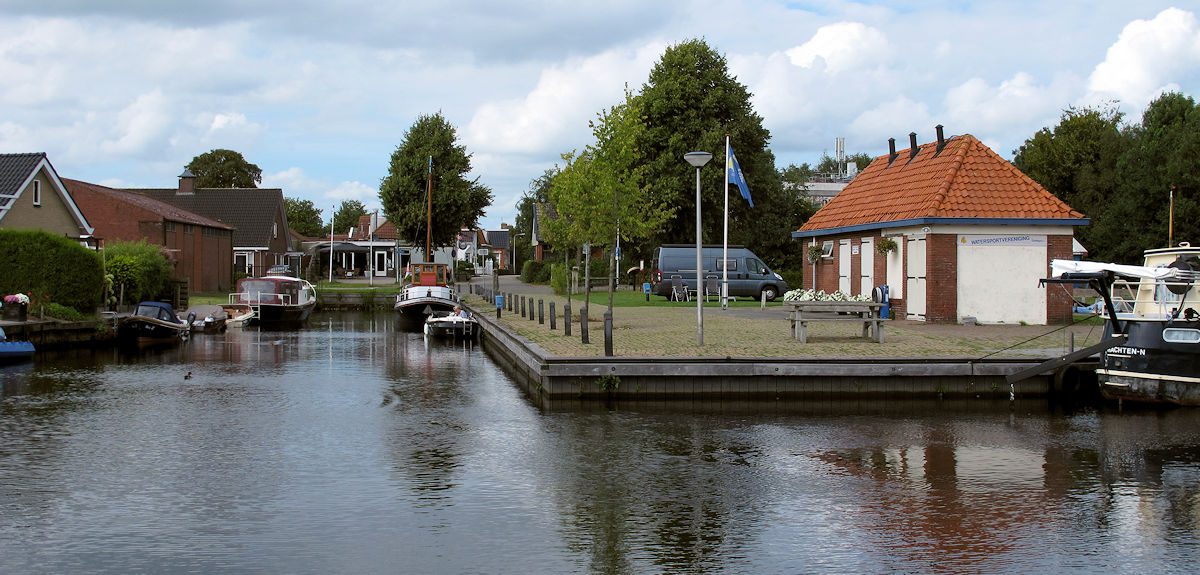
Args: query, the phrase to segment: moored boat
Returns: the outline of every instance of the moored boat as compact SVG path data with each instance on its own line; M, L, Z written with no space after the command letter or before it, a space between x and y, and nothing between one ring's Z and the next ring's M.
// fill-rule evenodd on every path
M254 310L249 305L245 304L228 303L221 306L226 315L226 326L229 328L240 328L246 325L254 316Z
M222 306L210 305L202 305L190 309L188 316L194 318L190 323L190 331L194 334L216 334L225 333L227 326L227 315Z
M457 291L452 287L449 266L445 264L425 262L412 264L408 279L396 297L394 309L400 313L401 319L416 325L422 325L428 317L438 312L449 312L459 305L459 297Z
M236 293L230 294L229 303L249 306L253 311L253 315L249 320L249 325L280 326L298 326L304 324L308 319L316 305L316 288L306 280L288 276L265 276L254 278L243 278L238 281Z
M182 341L189 332L190 323L194 316L182 319L177 316L171 304L163 302L148 301L139 303L132 315L119 318L117 324L117 339L126 343L169 343Z
M479 323L474 317L454 312L435 311L425 319L424 333L431 336L444 338L464 340L473 340L479 335Z
M1106 398L1125 401L1193 406L1200 406L1200 288L1200 249L1183 242L1178 247L1146 250L1144 266L1136 266L1055 260L1052 264L1055 281L1087 280L1105 301L1106 333L1124 340L1100 353L1100 365L1096 372L1101 394Z

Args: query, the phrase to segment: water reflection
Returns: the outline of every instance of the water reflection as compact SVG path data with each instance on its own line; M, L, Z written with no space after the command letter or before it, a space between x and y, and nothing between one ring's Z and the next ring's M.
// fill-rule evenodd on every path
M1102 408L1062 414L1037 403L768 402L533 405L475 344L437 342L398 329L390 314L318 314L308 330L278 332L251 330L196 338L180 347L138 355L112 350L60 353L34 365L0 368L0 572L256 571L311 573L401 571L417 572L696 573L759 572L1189 572L1200 553L1200 417L1195 410L1120 413Z

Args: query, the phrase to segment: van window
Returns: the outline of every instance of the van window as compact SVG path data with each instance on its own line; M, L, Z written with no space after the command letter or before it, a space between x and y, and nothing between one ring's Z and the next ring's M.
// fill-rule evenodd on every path
M765 273L766 266L760 260L749 258L747 260L748 273Z
M716 270L721 271L727 268L731 271L737 271L738 267L737 260L733 259L728 259L724 260L720 259L716 259Z

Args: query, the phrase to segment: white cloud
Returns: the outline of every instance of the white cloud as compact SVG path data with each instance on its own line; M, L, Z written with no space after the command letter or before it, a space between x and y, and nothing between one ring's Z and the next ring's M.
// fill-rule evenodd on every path
M935 123L926 104L901 95L881 103L874 108L864 111L852 120L849 125L848 136L858 141L871 141L884 142L890 137L895 137L897 150L908 147L907 133L918 132L918 143L931 139L920 134L922 128L931 130Z
M875 66L885 61L889 54L889 43L884 33L877 29L858 22L841 22L819 28L810 40L785 52L793 65L806 68L822 68L829 73L834 74Z
M117 114L116 125L112 127L111 135L101 143L101 149L110 154L140 156L161 146L163 140L171 123L173 114L168 99L161 90L156 89L150 92L139 95L136 99Z
M981 133L988 132L1006 133L1013 129L1023 130L1030 124L1056 117L1078 87L1078 81L1068 77L1048 85L1039 84L1034 77L1025 72L1020 72L994 86L980 78L973 78L948 90L945 99L945 125L970 126L970 130Z
M1180 89L1179 80L1200 81L1200 27L1194 14L1177 8L1168 8L1151 20L1134 20L1125 26L1115 43L1108 48L1105 60L1096 66L1088 80L1088 93L1084 98L1085 103L1094 103L1113 98L1139 109L1143 107L1163 91Z
M634 50L613 49L588 58L567 60L542 70L535 88L522 98L481 103L464 132L464 140L470 149L488 152L503 150L509 153L543 153L548 150L565 151L585 145L591 140L586 123L599 112L622 101L624 85L628 84L635 91L645 79L654 61L665 47L660 44L650 44Z

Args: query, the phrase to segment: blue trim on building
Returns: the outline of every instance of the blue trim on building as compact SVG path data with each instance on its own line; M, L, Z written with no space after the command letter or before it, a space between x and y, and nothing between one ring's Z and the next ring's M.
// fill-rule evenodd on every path
M819 230L797 231L791 233L792 239L826 236L880 229L884 229L922 225L1008 225L1015 226L1019 225L1030 226L1081 226L1090 224L1090 219L1086 218L1070 219L1035 219L1013 218L915 218L904 220L885 222L879 222Z

